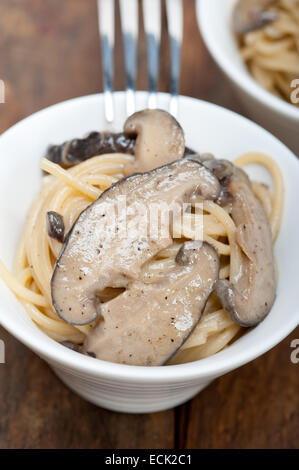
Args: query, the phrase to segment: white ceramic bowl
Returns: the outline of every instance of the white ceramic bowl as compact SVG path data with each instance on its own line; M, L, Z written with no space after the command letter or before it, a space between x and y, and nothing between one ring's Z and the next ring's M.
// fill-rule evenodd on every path
M200 30L206 45L214 59L233 84L238 95L252 119L273 133L278 137L299 156L299 109L279 98L273 95L261 87L253 78L248 71L241 57L232 29L231 24L232 12L237 0L197 0L197 14Z
M277 344L297 326L299 320L298 305L298 267L299 263L297 202L299 197L299 163L286 147L266 131L243 117L217 106L191 98L180 97L180 121L185 131L188 145L202 152L212 152L219 157L232 159L247 151L261 151L270 155L281 165L286 183L286 205L282 228L275 250L279 261L280 277L276 302L270 314L262 323L222 352L200 361L183 365L148 368L115 364L93 359L69 350L49 338L32 323L17 300L4 284L0 281L0 322L9 332L47 361L64 383L84 398L98 405L114 410L130 412L150 412L170 408L187 400L196 394L215 378L252 360ZM67 101L38 112L14 126L0 137L0 258L11 268L18 240L23 228L27 211L39 188L41 176L38 163L49 143L58 143L75 136L80 136L90 130L105 129L102 95L93 95ZM117 93L115 98L118 120L115 127L121 129L125 117L125 101L123 93ZM138 92L137 103L139 110L146 105L146 93ZM252 175L268 181L266 173L257 168L252 168ZM159 94L159 106L167 110L168 95Z

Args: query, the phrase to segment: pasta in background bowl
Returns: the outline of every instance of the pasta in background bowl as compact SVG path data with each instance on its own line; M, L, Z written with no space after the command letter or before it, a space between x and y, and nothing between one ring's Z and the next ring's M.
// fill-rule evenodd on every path
M272 347L287 335L298 323L298 311L296 294L297 270L299 255L297 248L298 224L295 216L299 167L298 162L287 148L265 131L244 118L222 108L190 98L180 97L180 111L179 120L185 130L187 145L201 152L211 152L218 158L233 160L238 156L250 152L266 153L281 167L286 186L285 209L280 233L275 246L275 253L279 267L279 280L276 301L268 317L256 327L217 354L195 362L161 367L140 367L110 363L81 355L62 346L39 329L30 319L24 309L1 281L0 284L0 321L5 328L49 363L56 373L67 385L89 401L110 409L133 412L148 412L169 408L185 401L203 388L213 379L251 360ZM5 223L0 226L0 257L11 270L17 245L24 226L27 211L39 190L41 176L38 164L49 142L62 142L95 129L102 130L106 128L103 112L103 99L101 94L73 100L48 108L24 120L5 133L0 139L1 158L0 162L1 196L0 213ZM123 93L116 93L116 102L119 112L115 130L121 130L125 118L125 99ZM248 170L252 179L271 184L271 180L266 170L258 166L250 165ZM146 93L139 92L137 96L138 109L144 109L146 102ZM167 109L169 95L159 94L159 108ZM233 139L230 129L234 129ZM38 136L34 141L32 135Z
M234 12L238 0L197 0L197 14L200 30L206 45L214 59L233 84L251 118L266 128L278 137L297 154L299 154L299 141L298 137L299 119L298 103L299 99L299 55L297 62L293 43L297 44L297 26L293 23L289 26L294 29L294 33L281 42L272 44L264 40L265 30L261 29L249 32L243 36L243 49L240 50L238 39L234 32L233 23ZM282 48L283 55L276 54L275 58L264 55L263 47L276 51ZM284 13L275 27L288 27L284 23L288 21ZM275 23L266 26L272 35L278 34L274 27ZM296 0L286 1L287 4L297 5ZM278 68L279 57L283 58L284 62ZM287 55L284 51L288 51L288 46L292 49ZM285 73L278 71L284 67ZM248 60L249 70L246 64ZM288 80L290 81L288 90Z
M232 26L239 42L241 54L251 74L260 85L273 94L289 103L299 107L299 0L273 0L249 2L245 0L241 0L236 4L233 16ZM254 15L253 10L260 6L260 11Z

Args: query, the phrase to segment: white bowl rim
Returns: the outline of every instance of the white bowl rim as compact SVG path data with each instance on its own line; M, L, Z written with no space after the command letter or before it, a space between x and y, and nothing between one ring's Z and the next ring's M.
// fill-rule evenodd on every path
M215 61L222 69L233 81L236 85L249 93L253 98L257 99L273 110L278 111L286 117L291 118L296 121L299 121L299 109L284 100L277 97L259 85L251 75L242 71L242 80L239 79L241 71L234 61L230 60L225 52L225 48L222 46L221 41L217 41L213 35L213 30L206 20L206 13L211 0L196 0L196 9L199 28L207 47Z
M203 378L207 380L225 373L251 361L270 350L286 337L299 325L299 307L291 319L273 334L266 337L264 342L257 344L253 343L250 348L245 349L237 356L223 358L220 352L212 356L194 362L177 365L153 367L134 366L112 363L92 358L73 351L69 349L48 337L45 343L28 332L24 333L20 326L16 331L13 319L0 310L0 324L17 339L44 359L59 366L75 370L80 374L88 374L89 376L105 378L130 383L166 384L172 382L179 383ZM232 111L212 103L186 96L179 95L181 99L192 102L197 101L222 113L233 115L249 125L261 130L286 149L291 160L299 164L298 160L292 152L278 139L260 126L248 119ZM32 114L11 127L0 136L0 140L5 136L14 132L17 127L51 110L77 102L98 98L101 94L91 94L57 103ZM158 93L162 96L170 96L166 93ZM118 95L125 92L114 92ZM141 94L147 92L137 91Z

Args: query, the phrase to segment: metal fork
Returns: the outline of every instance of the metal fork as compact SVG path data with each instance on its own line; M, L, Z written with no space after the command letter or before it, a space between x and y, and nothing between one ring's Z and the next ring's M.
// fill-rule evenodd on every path
M108 123L113 122L114 118L113 88L114 70L113 62L115 31L115 0L98 0L98 14L102 53L103 80L105 111L105 116ZM135 97L137 62L138 36L138 10L139 4L138 0L119 0L124 47L126 82L126 110L128 116L135 111ZM146 36L147 48L148 81L149 85L148 108L157 108L157 86L159 74L159 56L161 33L161 0L142 0L144 27ZM170 90L171 96L169 104L169 112L176 117L178 113L178 101L182 36L183 38L183 13L182 0L166 0L166 9L170 47L171 60L170 77Z

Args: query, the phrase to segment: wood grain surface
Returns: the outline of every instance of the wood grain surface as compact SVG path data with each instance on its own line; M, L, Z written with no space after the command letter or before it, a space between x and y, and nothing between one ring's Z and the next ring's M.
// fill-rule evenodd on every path
M273 350L249 364L218 379L191 401L177 409L148 415L129 415L110 412L87 403L67 389L56 377L45 363L0 327L0 337L6 344L6 364L0 364L0 448L102 448L107 449L132 448L299 448L299 410L298 406L299 364L293 364L290 359L292 339L299 338L299 328ZM0 104L0 128L1 132L24 117L44 107L69 98L101 91L102 84L99 40L98 38L95 0L0 0L0 77L6 84L6 104ZM206 50L197 27L193 0L184 0L184 41L182 55L181 93L214 102L244 114L242 107ZM169 45L166 29L165 11L163 11L163 22L159 89L168 92L169 76ZM121 90L125 85L119 15L117 11L115 77L115 88ZM139 53L138 89L147 89L145 42L140 18L141 34Z

